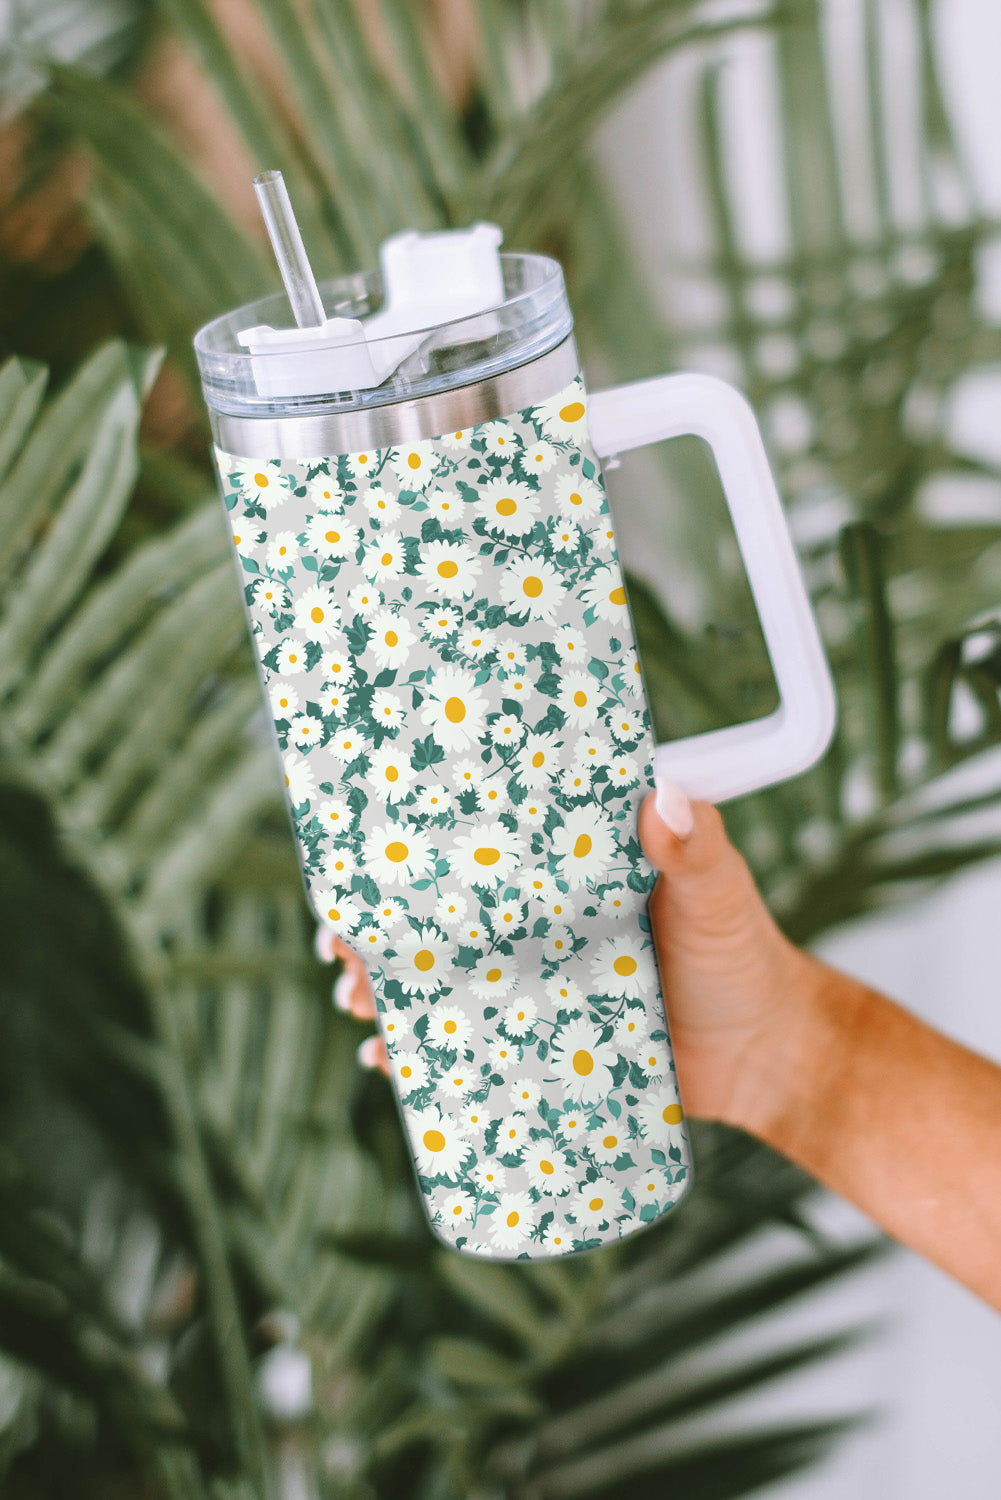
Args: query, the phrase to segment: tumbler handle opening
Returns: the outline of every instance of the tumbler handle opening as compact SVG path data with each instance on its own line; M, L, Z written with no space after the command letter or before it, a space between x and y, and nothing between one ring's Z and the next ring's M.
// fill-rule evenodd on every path
M758 426L749 403L735 388L716 378L694 372L663 376L590 394L589 431L596 453L603 458L681 435L702 437L712 450L754 599L780 696L779 708L763 718L656 746L655 778L674 781L691 797L718 803L801 773L822 757L833 732L837 708L830 673Z

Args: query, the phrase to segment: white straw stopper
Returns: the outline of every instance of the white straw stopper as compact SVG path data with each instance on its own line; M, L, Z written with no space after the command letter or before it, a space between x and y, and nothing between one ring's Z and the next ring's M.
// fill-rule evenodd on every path
M292 311L299 328L318 327L326 322L326 315L292 207L282 172L273 169L254 177L253 184Z

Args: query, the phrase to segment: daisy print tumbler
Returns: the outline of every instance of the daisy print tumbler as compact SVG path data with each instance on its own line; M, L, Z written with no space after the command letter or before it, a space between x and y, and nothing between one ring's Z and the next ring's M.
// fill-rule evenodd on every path
M801 771L824 750L834 719L829 677L753 415L737 391L708 376L675 374L589 395L580 373L561 268L546 256L499 253L500 231L482 224L462 232L399 235L382 246L380 269L323 285L320 322L292 329L283 294L231 313L204 328L196 341L222 489L258 661L276 732L303 872L314 912L362 953L369 967L402 1117L427 1213L437 1235L461 1253L499 1259L551 1257L607 1244L658 1220L686 1193L692 1169L646 908L654 877L637 840L638 805L661 776L716 802ZM602 456L690 432L711 444L773 664L781 706L766 719L656 747L600 465Z

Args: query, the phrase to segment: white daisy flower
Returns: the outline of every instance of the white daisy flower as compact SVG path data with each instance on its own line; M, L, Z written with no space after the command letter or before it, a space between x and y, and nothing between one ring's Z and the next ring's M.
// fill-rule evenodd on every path
M380 534L366 549L362 565L366 576L373 584L389 579L398 577L404 572L406 559L405 551L402 541L396 533L387 532Z
M507 1178L507 1169L502 1165L488 1158L475 1166L470 1174L473 1181L489 1193L496 1193L505 1186Z
M370 619L371 634L366 648L374 657L379 670L397 669L405 664L418 638L412 629L405 614L396 615L388 608L380 611Z
M531 999L523 998L509 1005L505 1010L503 1018L504 1029L509 1036L515 1038L522 1038L530 1036L538 1015L537 1007Z
M556 925L551 927L545 939L543 950L543 961L548 964L558 964L573 954L573 933L569 928L563 925Z
M514 638L506 638L500 641L498 649L499 654L498 665L507 672L523 669L526 663L524 642Z
M611 553L615 548L615 535L610 523L606 521L588 532L588 534L598 552Z
M298 754L293 750L284 750L282 754L282 766L285 772L285 785L288 791L288 797L293 807L297 807L311 797L317 787L317 780L305 754Z
M603 894L600 901L599 908L602 915L620 918L632 910L632 903L627 900L623 887L616 884Z
M374 910L374 915L380 926L387 931L391 930L406 914L406 907L400 903L391 899L381 899L378 905Z
M408 1012L394 1008L380 1015L380 1027L391 1048L409 1035L412 1023L412 1017Z
M517 965L513 959L503 954L489 954L479 960L468 976L469 987L478 998L492 1004L511 991L517 982L518 976Z
M471 1217L475 1208L475 1199L466 1193L458 1192L450 1195L442 1201L440 1210L443 1223L458 1224Z
M671 1057L666 1043L645 1039L645 1046L636 1048L636 1059L641 1069L652 1078L671 1078Z
M518 559L506 568L500 581L500 592L503 602L517 614L527 612L530 619L552 624L564 603L566 589L558 570L549 562L541 558L528 557Z
M595 806L566 811L563 826L554 830L552 837L552 853L561 861L560 878L566 881L572 891L591 881L598 881L617 855L616 839L611 823Z
M468 598L474 593L481 570L481 561L469 546L462 542L439 541L422 544L420 562L417 571L427 589L441 598L449 600Z
M586 728L597 720L603 691L598 679L588 672L571 672L561 679L557 700L558 706L566 717L568 725L577 728Z
M507 901L503 903L494 910L491 917L492 925L496 933L508 933L516 931L526 922L526 907L520 903Z
M306 670L306 653L304 643L292 637L286 637L279 648L277 659L278 672L284 675L296 675Z
M644 1010L636 1009L627 1012L615 1022L614 1037L616 1047L626 1055L636 1053L645 1046L649 1036L649 1023Z
M564 1155L548 1140L529 1142L524 1151L522 1164L526 1171L531 1186L549 1195L562 1195L572 1184L573 1178Z
M292 567L299 555L300 548L296 534L290 531L284 531L276 534L268 546L266 558L269 565L280 570L284 570Z
M477 946L487 940L488 934L477 916L471 920L459 926L459 941L466 946Z
M252 586L252 596L254 604L260 608L281 612L287 611L291 606L291 595L286 585L280 580L261 577L256 580Z
M346 802L340 799L330 799L319 804L314 814L325 831L336 835L346 835L350 828L351 822L351 812Z
M269 472L270 465L242 476L240 483L241 494L248 503L256 503L269 512L281 506L287 498L288 490L282 483L282 474L277 467Z
M524 1114L510 1113L502 1119L498 1130L496 1148L498 1156L518 1155L528 1138L528 1126Z
M557 452L550 444L543 441L536 441L525 446L518 456L519 467L525 475L546 473L550 470L557 459Z
M318 690L316 699L324 716L328 718L332 716L338 717L347 705L347 698L340 686L332 682L325 682Z
M539 514L540 506L540 495L526 484L506 477L489 480L477 493L478 513L484 517L490 531L509 537L520 537L532 529Z
M461 1054L465 1050L472 1031L472 1025L465 1011L455 1005L439 1003L430 1010L427 1032L427 1040L430 1045L437 1047L455 1048Z
M588 1137L587 1145L596 1161L604 1165L613 1165L618 1156L629 1151L630 1143L626 1134L621 1131L615 1123L602 1128L593 1135Z
M460 450L468 447L474 435L472 428L463 430L457 430L443 435L440 440L445 447L455 450Z
M578 1011L584 1008L583 995L577 983L562 972L558 972L545 981L545 988L548 1001L556 1011Z
M541 425L548 436L558 441L571 442L580 447L587 441L586 407L583 391L572 388L551 398L534 409L532 415L536 422Z
M636 740L644 732L643 717L638 710L628 710L617 708L607 715L607 722L614 737L618 740L624 742Z
M420 791L417 800L417 807L420 812L429 817L436 817L441 816L448 812L452 800L450 791L442 783L432 783Z
M495 649L496 639L494 632L476 627L468 627L459 638L459 647L466 656L476 659L483 658Z
M543 1243L546 1248L556 1253L564 1253L571 1250L574 1236L573 1228L558 1217L554 1217L543 1236Z
M625 625L629 621L626 592L620 572L608 566L601 566L594 574L580 596L585 608L594 609L597 617L615 625Z
M573 1205L577 1225L597 1226L604 1222L611 1223L616 1213L622 1210L621 1192L602 1179L595 1183L586 1184L581 1190L580 1195Z
M333 600L328 590L321 586L314 586L305 590L296 601L294 623L296 629L301 631L309 639L326 644L339 629L341 621L340 608Z
M484 424L478 431L477 435L486 440L486 451L513 456L517 451L520 445L519 440L515 431L508 422L502 419Z
M363 497L363 503L369 515L381 524L387 523L391 526L398 524L401 518L403 509L396 497L380 485L373 485L367 489Z
M364 752L366 748L366 741L357 729L350 729L336 734L327 742L326 749L334 759L349 764Z
M485 811L497 812L504 809L509 801L505 786L493 779L488 779L483 782L478 791L478 797L481 808Z
M380 925L376 924L364 926L356 936L354 946L362 953L370 952L380 956L386 944L386 935Z
M518 1113L523 1113L534 1107L541 1095L541 1087L535 1080L528 1076L522 1076L512 1080L509 1086L508 1097L512 1110Z
M543 868L524 870L519 874L518 881L519 890L528 899L534 899L542 901L548 900L556 893L557 889L554 878Z
M325 889L310 892L315 906L325 925L331 927L340 935L345 937L350 936L355 932L361 914L356 903L349 898L340 896L335 890Z
M572 764L576 767L584 766L595 769L607 763L612 749L610 742L599 734L587 732L577 738L574 749Z
M388 804L407 798L416 774L410 762L409 756L391 743L371 752L369 769L365 779L376 787L382 799Z
M449 945L434 925L425 923L414 929L410 929L393 942L397 954L391 961L393 977L398 979L405 994L425 996L435 994L448 979L451 955Z
M467 909L466 898L458 894L446 892L442 894L437 903L435 910L435 917L446 932L452 932L456 924L465 917Z
M373 696L370 712L372 719L383 728L396 733L403 722L406 714L402 701L398 695L387 689L377 689Z
M576 915L576 909L574 903L557 886L551 895L544 899L543 905L546 912L556 923L565 924L573 920Z
M460 617L458 611L442 605L432 610L425 612L422 622L422 628L426 636L432 640L441 640L445 639L454 633L458 627Z
M286 719L290 720L299 706L299 693L293 685L277 677L272 677L267 685L267 689L273 712L276 719Z
M453 1098L462 1098L479 1086L482 1081L478 1072L458 1058L453 1067L442 1072L436 1080L436 1086L445 1094Z
M367 477L378 467L379 459L378 451L370 448L364 451L343 456L347 472L357 479Z
M493 1247L499 1250L516 1251L522 1246L536 1224L534 1208L527 1192L502 1194L497 1207L489 1217L488 1226Z
M464 500L457 492L436 488L426 495L428 508L432 515L437 515L445 530L458 529L463 523Z
M579 549L582 537L581 529L574 521L558 518L550 531L550 544L555 551L564 553L575 552Z
M488 727L489 735L495 745L509 747L512 751L519 746L525 733L525 728L520 719L510 715L503 715L493 720Z
M637 782L640 776L639 764L633 756L622 755L612 759L608 767L610 784L627 788Z
M490 1123L492 1118L485 1104L481 1102L466 1104L461 1110L460 1117L467 1132L470 1136L479 1136Z
M636 999L656 987L656 976L652 951L644 948L641 939L624 932L613 937L605 938L590 961L591 991L606 997Z
M578 521L582 518L595 516L602 510L604 498L601 488L596 484L588 480L577 470L570 474L561 476L556 481L555 494L556 505L561 516Z
M452 771L452 777L453 783L460 792L471 789L476 791L482 785L486 777L486 772L482 763L470 760L464 760L455 764Z
M622 664L622 673L627 695L633 698L640 695L644 692L641 665L634 647L630 647L623 653Z
M613 1087L611 1069L617 1061L617 1054L610 1044L600 1040L598 1029L588 1021L574 1020L555 1031L551 1042L550 1066L569 1097L582 1102L591 1102L605 1098Z
M443 852L449 863L452 874L466 887L477 885L494 885L498 880L506 884L521 862L523 853L520 837L499 821L489 821L481 824L455 838L448 850Z
M560 769L562 750L561 741L553 734L529 733L520 750L517 764L519 778L528 790L538 789L548 784Z
M586 663L589 653L585 635L576 628L569 626L563 626L558 629L553 638L553 642L559 655L565 660Z
M636 1205L637 1211L641 1209L645 1203L657 1203L664 1191L665 1186L663 1178L658 1171L650 1171L630 1181L629 1186Z
M321 512L312 518L307 528L307 535L311 546L320 556L330 559L343 559L353 555L358 546L360 535L358 528L344 521L340 515L332 515Z
M414 1144L418 1170L421 1175L433 1177L454 1177L471 1150L464 1136L462 1123L454 1117L441 1111L436 1105L427 1109L406 1111L410 1138Z
M324 878L341 889L347 889L353 876L357 871L358 865L353 853L346 843L340 841L328 849L323 856L322 867Z
M492 1067L495 1072L503 1073L521 1061L522 1051L521 1047L515 1043L502 1040L496 1040L488 1048L488 1056Z
M430 728L438 744L447 752L464 751L475 743L482 732L488 703L472 672L450 667L444 667L437 671L428 687L421 711L422 722Z
M578 767L570 766L560 774L558 781L559 789L563 796L570 798L590 795L591 773L590 767Z
M580 1136L587 1128L585 1112L572 1108L566 1111L559 1124L559 1131L566 1140L573 1140Z
M507 677L504 683L503 696L519 703L527 702L534 694L535 690L534 686L526 677L515 674Z
M354 614L367 618L383 605L384 597L381 591L370 585L358 585L347 594L347 602Z
M328 474L320 473L307 483L307 501L311 507L332 512L342 509L347 497L335 479Z
M399 1082L401 1095L405 1096L414 1090L424 1087L428 1080L428 1067L420 1053L415 1051L400 1051L393 1054L392 1063L395 1074Z
M380 886L384 884L406 886L428 874L434 861L430 839L427 833L411 824L406 825L389 823L372 829L365 841L364 856L366 868Z
M549 810L549 805L530 795L518 808L519 822L529 827L539 826L544 822Z
M433 476L436 464L435 443L431 440L426 440L407 447L400 447L391 462L392 466L396 473L402 490L421 491Z

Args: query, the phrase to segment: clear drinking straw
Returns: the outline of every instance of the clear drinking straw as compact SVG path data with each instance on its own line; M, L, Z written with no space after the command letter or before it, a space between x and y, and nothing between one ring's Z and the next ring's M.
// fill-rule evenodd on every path
M292 311L299 327L319 326L325 322L326 315L314 275L309 262L282 173L276 169L262 173L254 178L253 184Z

